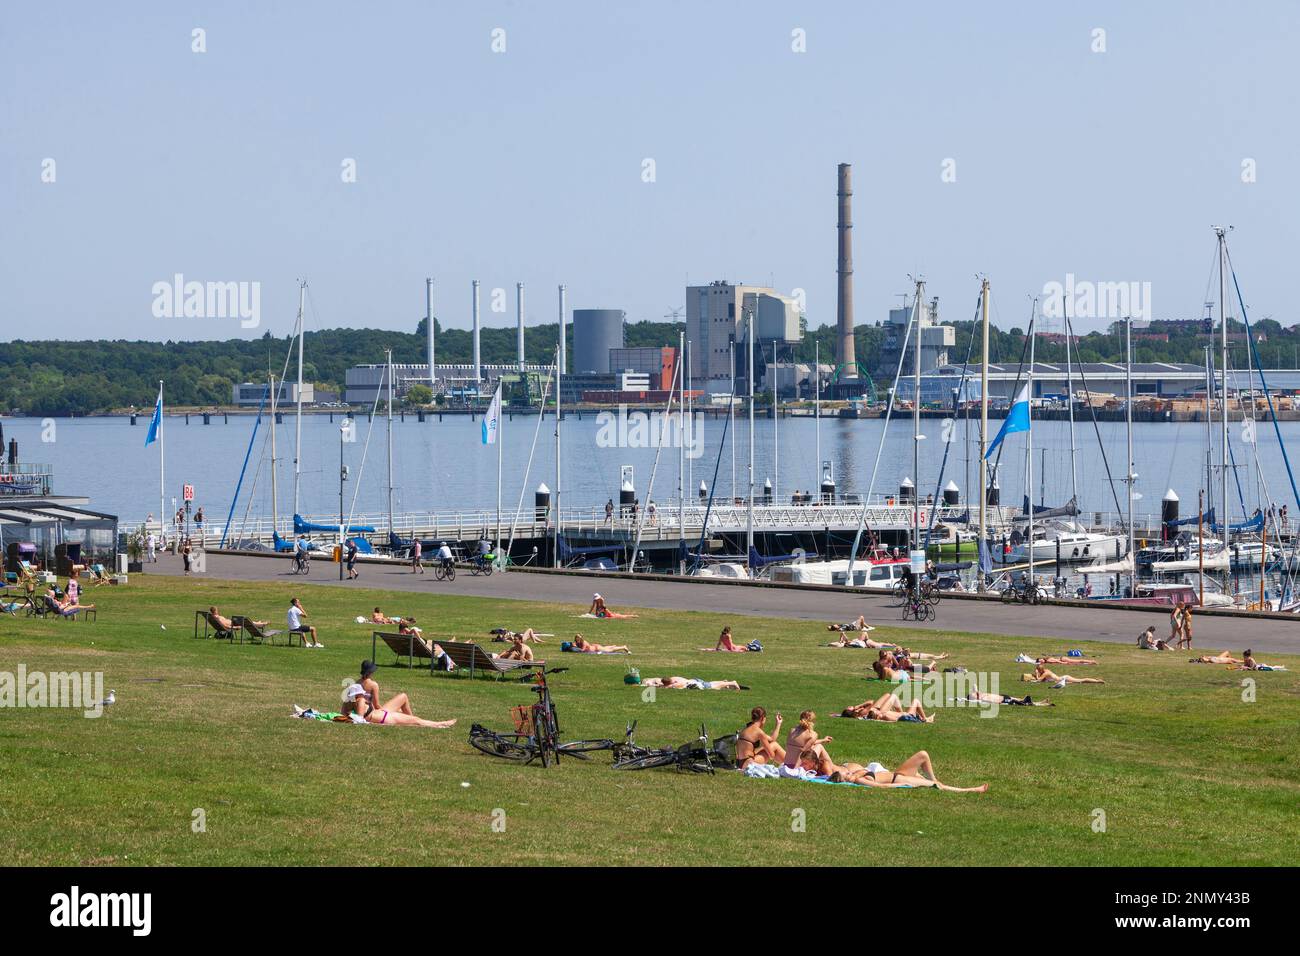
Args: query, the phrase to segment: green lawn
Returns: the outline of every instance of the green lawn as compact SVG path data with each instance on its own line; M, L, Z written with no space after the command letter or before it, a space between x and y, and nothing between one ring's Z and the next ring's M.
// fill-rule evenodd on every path
M119 700L100 720L62 709L0 709L0 851L9 864L581 864L927 864L1206 865L1292 864L1300 836L1299 658L1276 658L1294 671L1256 674L1257 702L1242 702L1242 673L1107 643L1083 646L1102 666L1055 669L1105 678L1108 684L1049 691L1056 708L1005 708L992 720L973 709L946 707L932 726L828 719L832 712L884 689L864 679L872 651L824 649L825 628L786 620L650 611L627 621L577 620L581 608L439 596L436 583L421 595L293 584L320 630L325 650L226 644L192 639L193 610L210 604L283 623L285 585L134 577L129 586L96 588L97 624L0 617L0 671L101 670ZM398 668L381 645L378 680L384 691L409 691L418 715L461 720L453 730L348 726L288 719L292 704L336 708L340 687L370 652L370 628L353 620L374 606L417 615L428 636L480 637L497 624L631 644L641 673L739 679L751 692L661 691L653 703L622 682L626 658L564 655L548 644L551 660L571 668L552 683L566 737L615 737L635 717L641 744L681 744L703 720L716 734L737 730L753 704L793 717L814 708L835 759L896 765L917 749L928 749L944 782L993 785L987 795L892 791L656 771L615 773L604 755L551 768L522 767L481 755L465 742L472 721L507 730L509 707L533 696L519 683L461 679ZM971 671L1000 671L1003 692L1022 693L1015 653L1067 650L1061 643L960 633L939 636L881 627L919 650L946 650ZM724 624L767 647L761 656L700 653ZM191 832L194 809L206 811L206 833ZM491 826L497 809L505 811L505 832ZM1097 810L1105 812L1105 833L1093 830Z

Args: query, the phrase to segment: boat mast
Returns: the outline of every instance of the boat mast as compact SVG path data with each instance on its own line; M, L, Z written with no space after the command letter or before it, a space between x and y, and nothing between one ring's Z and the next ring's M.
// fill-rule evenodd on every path
M728 442L730 446L731 466L731 485L733 506L737 496L735 444L734 409L735 387L735 343L733 335L729 344L729 359L731 378L731 391L729 403L729 433Z
M271 460L271 485L273 534L278 532L278 495L276 470L277 466L276 447L276 409L277 401L275 377L271 372L270 377L271 401L270 426Z
M1036 333L1035 324L1038 298L1034 298L1031 310L1031 319L1029 325L1029 362L1027 378L1028 396L1027 462L1028 466L1026 497L1028 508L1027 550L1028 554L1028 584L1034 584L1034 527L1034 508L1032 500L1034 470L1033 455L1033 378L1035 358Z
M556 443L555 456L555 485L552 496L555 521L553 552L553 567L560 568L559 544L560 540L560 493L561 471L561 381L566 353L565 334L566 288L562 283L558 288L559 330L560 341L557 352L555 382L556 423L555 428ZM544 408L538 410L541 415Z
M393 468L392 445L392 419L393 387L392 351L387 349L387 356L386 378L387 382L387 422L386 426L387 448L387 506L388 526L390 541L394 532L393 501Z
M987 451L988 404L989 326L989 281L984 277L981 282L982 342L981 386L979 445L979 522L977 532L977 557L982 557L982 550L987 547L986 541L987 469L986 457ZM986 589L983 568L981 567L977 576L977 589L982 594Z
M821 487L824 481L823 467L821 456L820 429L820 382L819 359L819 340L815 345L815 362L814 369L815 391L815 422L816 452L818 484L817 489L818 500L821 501Z
M685 390L686 379L684 375L678 382L679 396L679 421L678 434L679 456L678 488L679 508L678 522L679 528L679 545L678 562L680 575L685 573L685 559L682 553L684 542L684 511L686 468L685 448L686 440L686 426L687 420L685 402ZM683 330L679 335L679 354L684 354L685 344L685 336ZM689 361L686 369L689 374Z
M1212 403L1214 391L1212 346L1204 346L1206 385L1206 433L1207 441L1206 450L1205 495L1206 499L1205 506L1207 510L1213 509L1213 407Z
M915 283L914 313L917 317L913 347L913 487L911 544L909 550L914 551L920 546L919 514L920 510L919 495L920 484L919 461L920 442L923 438L920 431L921 375L922 310L925 306L924 301L924 279L917 279ZM920 583L919 576L915 576L915 588L919 591Z
M1135 480L1132 432L1132 380L1131 376L1132 356L1131 341L1132 319L1130 315L1126 319L1126 419L1128 466L1126 478L1127 496L1128 557L1130 563L1129 576L1130 586L1129 597L1136 597L1136 568L1135 539L1133 517L1134 484Z
M1077 509L1078 497L1076 458L1075 424L1074 420L1070 326L1066 312L1066 302L1063 296L1062 301L1063 314L1065 318L1065 340L1067 375L1067 401L1069 428L1072 497Z
M298 341L296 409L295 436L293 513L299 515L300 470L301 458L302 391L304 328L304 308L306 281L301 279L297 319Z
M1228 498L1228 472L1229 468L1228 431L1228 333L1226 309L1225 243L1225 228L1218 225L1215 229L1218 245L1221 340L1221 374L1222 378L1221 393L1222 406L1221 419L1221 503L1223 510L1220 520L1223 530L1224 552L1228 552L1231 537Z
M754 437L754 362L753 339L753 308L748 311L748 322L746 332L748 363L749 417L749 451L747 517L747 545L746 564L752 565L752 555L754 547L754 490L755 486Z
M774 460L773 469L773 491L772 502L779 502L779 410L779 373L777 343L773 338L773 378L772 382L773 404L772 412L773 416Z

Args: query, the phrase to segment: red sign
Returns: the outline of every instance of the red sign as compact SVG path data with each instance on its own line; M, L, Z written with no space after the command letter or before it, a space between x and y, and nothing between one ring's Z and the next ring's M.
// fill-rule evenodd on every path
M190 484L185 484L183 487L183 500L189 502L194 500L194 487Z

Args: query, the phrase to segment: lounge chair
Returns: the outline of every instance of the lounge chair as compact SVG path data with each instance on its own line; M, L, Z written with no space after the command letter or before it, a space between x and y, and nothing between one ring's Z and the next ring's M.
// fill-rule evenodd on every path
M97 608L83 608L73 611L65 609L59 605L48 594L43 596L43 602L45 606L44 615L53 615L65 619L77 619L80 615L88 619L97 619Z
M232 619L232 625L229 629L220 625L207 610L197 610L195 613L194 638L207 638L211 629L216 639L233 641L240 628L238 619ZM200 620L203 626L203 634L199 634Z
M113 579L102 564L95 564L90 566L86 569L93 583L97 586L112 583Z
M274 637L285 632L280 630L264 628L250 618L242 616L232 616L231 620L241 634L241 644L243 635L247 635L251 643L269 643L274 645Z
M466 670L472 679L478 671L495 674L499 677L518 669L545 666L545 660L524 661L494 658L477 644L460 642L440 641L439 644L458 670ZM431 662L431 672L434 668L435 662Z
M403 657L408 658L408 668L413 668L415 658L433 661L432 644L424 638L414 634L405 634L393 632L372 631L372 660L374 660L378 641L382 640L398 658L398 664Z

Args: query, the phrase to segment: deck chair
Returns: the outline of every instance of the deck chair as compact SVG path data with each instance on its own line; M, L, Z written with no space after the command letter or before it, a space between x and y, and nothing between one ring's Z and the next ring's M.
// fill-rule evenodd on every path
M498 679L502 676L520 668L531 668L544 666L546 662L541 660L525 661L494 659L476 643L440 642L439 644L458 669L466 671L472 679L480 671L496 675ZM434 671L433 662L429 668Z
M42 599L45 606L44 616L52 615L59 618L75 620L79 618L97 620L97 609L91 608L85 608L74 611L69 611L62 608L48 595L43 595Z
M408 659L408 668L413 668L415 658L433 661L432 644L426 639L417 635L392 632L373 631L371 660L374 660L378 641L382 640L394 653L398 659L397 664L403 656Z
M93 583L97 586L111 583L112 579L105 568L101 563L88 566L87 570Z
M247 635L250 643L269 643L274 645L274 637L283 633L283 631L274 629L264 628L252 619L242 616L232 616L231 621L240 631L242 641L243 635Z
M232 625L229 629L222 627L207 610L196 610L195 614L194 633L195 638L207 638L211 629L216 639L234 641L236 634L240 629L237 619L232 618ZM201 621L203 633L198 634Z

